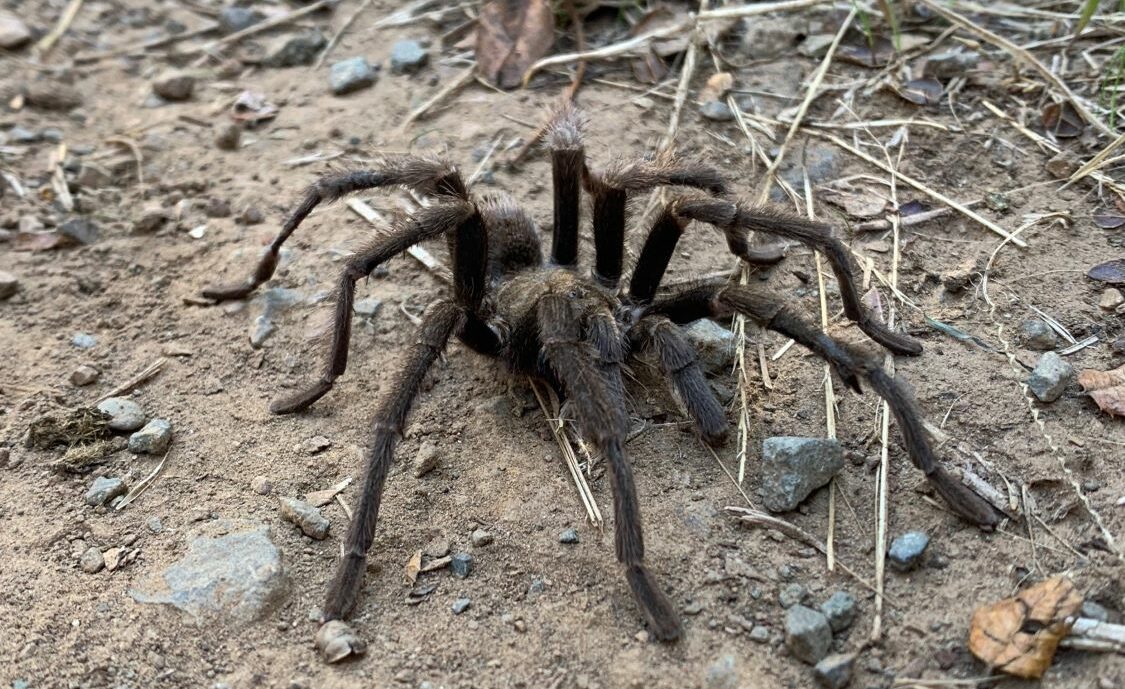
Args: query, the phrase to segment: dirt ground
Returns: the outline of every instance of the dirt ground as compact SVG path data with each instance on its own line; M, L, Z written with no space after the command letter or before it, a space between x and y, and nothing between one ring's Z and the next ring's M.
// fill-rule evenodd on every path
M355 331L348 371L330 394L304 414L272 417L268 400L320 374L321 345L307 338L344 257L372 228L342 204L318 210L292 240L271 287L293 288L306 300L274 317L277 330L257 349L249 341L261 303L202 306L197 293L212 282L241 280L307 184L329 169L363 165L381 151L440 153L471 171L496 140L501 142L478 189L508 191L525 202L550 238L550 168L538 152L517 172L498 164L566 87L569 73L544 73L527 89L503 93L472 83L403 132L396 125L465 68L436 42L455 21L372 28L396 3L377 0L362 12L326 62L362 54L384 65L376 85L342 98L329 94L325 67L261 68L206 61L191 100L151 107L152 82L170 61L163 52L75 65L69 59L160 36L171 19L195 28L213 4L87 1L43 68L30 63L30 50L0 56L0 84L68 82L83 101L67 112L28 106L0 111L0 168L23 183L24 198L7 186L0 197L0 269L18 276L19 291L0 303L0 442L11 455L0 471L0 658L3 687L811 687L812 669L786 652L779 592L794 581L808 588L815 605L842 588L858 598L858 618L833 649L859 653L852 687L885 687L988 675L965 647L972 609L1053 574L1065 573L1118 623L1125 612L1124 568L1074 491L1076 485L1125 549L1125 431L1072 383L1058 402L1029 405L1020 384L1037 355L1019 346L1020 323L1042 310L1080 339L1096 334L1098 342L1065 358L1077 369L1120 366L1122 317L1097 306L1104 287L1085 278L1087 268L1121 254L1121 230L1100 229L1090 217L1105 202L1089 181L1061 189L1044 168L1051 157L980 105L988 99L1037 128L1041 91L1016 89L1006 57L983 45L983 74L937 106L916 106L883 89L859 90L841 115L837 88L814 100L808 120L848 122L918 118L960 130L911 126L899 168L961 202L1003 194L977 211L1011 231L1033 214L1060 213L1067 224L1039 223L1020 233L1028 248L1003 247L990 270L991 311L979 288L980 272L1001 239L958 213L902 229L899 285L917 309L895 302L906 331L924 343L924 355L894 361L928 418L946 432L938 453L958 467L975 457L1027 490L1039 518L986 534L952 517L908 462L891 428L889 535L920 528L931 536L927 565L907 574L887 572L882 639L870 644L875 595L807 545L772 531L744 527L723 508L747 503L711 453L690 433L668 392L644 374L631 386L631 416L649 426L628 445L639 487L651 562L685 616L686 637L674 646L650 642L613 555L611 488L599 463L590 484L608 525L603 534L590 525L555 443L523 380L510 383L499 366L453 343L416 407L388 485L360 607L350 623L369 644L366 656L337 665L323 665L312 645L315 621L348 518L338 502L325 507L330 537L314 542L280 518L276 498L251 489L254 477L268 477L277 496L301 496L359 474L371 415L413 338L411 317L446 287L409 256L390 261L387 274L361 283L357 297L382 300L379 313ZM222 520L266 523L282 555L289 586L282 602L260 621L194 620L168 606L139 604L131 596L186 553L192 534ZM87 507L83 496L97 475L141 481L161 459L120 450L83 475L52 468L62 451L28 450L22 441L30 423L44 414L90 404L163 356L164 369L132 395L149 415L172 420L175 436L164 468L146 492L124 510ZM667 128L676 76L647 96L623 62L591 62L578 100L590 119L588 149L596 164L653 150ZM874 581L875 465L880 449L875 396L839 392L836 427L851 458L837 484L835 556L866 582ZM757 457L766 436L825 436L823 364L795 347L769 365L770 389L753 366L747 388L751 425L745 494L757 502ZM69 218L49 192L55 142L13 142L14 129L58 129L73 161L124 159L100 189L71 185L78 210L101 228L93 244L42 251L16 251L20 219L33 217L50 229ZM697 70L677 138L679 149L721 165L749 199L762 172L736 123L705 120L694 100L713 68L708 57ZM741 57L734 83L765 118L797 105L818 62L789 48L768 59L739 53L737 27L727 47ZM785 160L818 160L817 213L838 221L848 218L820 196L825 183L856 175L852 183L887 196L887 174L835 146L801 135ZM419 604L409 605L402 573L412 553L439 539L475 556L475 571L464 580L443 571L420 575L438 587ZM1125 687L1122 657L1063 650L1041 683L1044 687ZM813 254L794 246L784 262L751 275L816 317L819 306ZM220 150L213 140L233 98L247 88L278 105L278 117L244 133L240 151ZM718 235L701 227L687 234L666 279L678 282L734 265ZM842 15L807 10L759 25L782 36L835 32ZM391 74L389 48L400 37L433 41L431 64L416 75ZM891 272L891 233L840 231L883 275ZM829 494L821 489L786 518L823 541L828 530ZM40 32L54 26L65 2L8 0L2 4ZM112 572L84 573L78 557L89 546L140 551ZM344 0L337 9L297 21L331 35L361 2ZM155 232L136 232L133 224L152 203L183 214ZM874 76L875 70L838 62L825 83L846 86ZM596 15L588 28L593 46L622 38L615 18ZM440 467L416 479L410 465L424 441L438 446ZM1086 160L1108 142L1089 133L1060 144ZM96 384L77 388L68 378L83 363L101 370ZM753 363L760 337L771 355L786 338L753 332L747 352ZM364 194L374 207L394 213L400 192ZM922 314L980 339L963 343L928 325ZM829 330L849 342L865 339L841 315ZM829 130L881 157L864 131ZM941 205L899 183L897 200ZM311 456L300 445L322 435L332 446ZM488 546L472 546L470 534L481 527L495 536ZM340 157L304 166L286 162L318 153ZM226 202L232 214L208 218L205 207ZM734 439L717 456L734 471ZM568 526L578 530L577 546L558 542ZM750 640L753 625L770 630L765 644ZM838 291L829 279L829 313L839 310ZM96 338L89 350L73 344L79 332ZM726 374L714 382L730 395L736 379ZM473 604L459 616L449 606L463 596ZM242 223L248 208L262 213L264 223ZM871 129L885 143L898 128ZM1031 686L1003 678L994 687ZM289 24L265 36L292 34Z

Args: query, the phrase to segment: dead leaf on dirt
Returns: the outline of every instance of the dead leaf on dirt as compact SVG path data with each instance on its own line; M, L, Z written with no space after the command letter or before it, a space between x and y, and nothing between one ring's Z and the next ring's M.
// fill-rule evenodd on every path
M261 122L276 118L279 108L266 100L263 94L246 90L239 94L231 107L231 119L251 127Z
M843 209L849 217L860 219L871 218L882 214L886 206L886 200L863 189L856 192L828 191L824 192L825 200Z
M421 570L422 551L417 549L411 557L405 568L404 579L407 585L412 586L414 585Z
M546 54L554 43L554 15L547 0L494 0L483 7L479 15L475 53L480 72L489 81L502 88L510 89L519 85L527 68Z
M1069 102L1065 103L1051 103L1044 107L1041 114L1041 121L1045 130L1053 134L1057 138L1073 138L1079 136L1084 128L1084 123L1081 117Z
M699 99L703 103L722 100L732 88L734 82L732 73L727 72L719 72L709 77L706 83L700 92Z
M1125 364L1116 369L1105 371L1086 369L1080 372L1077 378L1078 382L1086 393L1092 398L1101 410L1112 415L1125 417Z
M870 43L865 42L859 45L843 44L837 48L837 57L844 61L867 67L881 67L887 65L895 53L895 48L891 41L884 38L878 38Z
M1092 267L1087 273L1087 277L1102 282L1114 285L1121 284L1125 284L1125 259L1115 259Z
M688 46L688 31L682 35L674 35L668 38L651 41L643 50L643 54L630 62L635 79L642 83L655 84L664 79L669 70L663 58L685 51ZM630 37L634 37L683 22L687 17L686 11L665 6L659 6L644 15L632 28L629 33Z
M940 102L944 88L938 80L931 78L923 78L909 81L894 90L903 99L918 105L934 105Z
M1068 578L1059 576L1051 578L1022 591L1017 596L977 608L972 617L969 636L969 650L979 659L1005 673L1024 678L1040 678L1050 665L1060 641L1069 631L1071 624L1068 619L1076 614L1082 603L1082 597Z
M1125 214L1108 208L1103 208L1093 214L1093 220L1098 227L1104 229L1116 229L1125 225Z

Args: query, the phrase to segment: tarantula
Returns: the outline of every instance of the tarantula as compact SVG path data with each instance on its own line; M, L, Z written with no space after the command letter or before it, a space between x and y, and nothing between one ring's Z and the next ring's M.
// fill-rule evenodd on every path
M243 298L273 275L283 243L317 205L357 191L388 186L404 186L434 201L352 256L339 276L332 333L324 375L302 392L273 401L269 409L277 415L301 411L330 391L347 364L355 284L385 261L424 240L446 237L452 264L453 294L428 305L404 367L378 407L363 485L324 607L324 621L347 617L356 606L394 448L428 369L454 336L479 354L502 360L512 373L544 380L567 398L579 431L607 460L614 500L616 553L640 609L655 637L669 642L681 636L681 619L645 562L640 509L625 445L628 424L621 368L634 351L650 350L705 442L717 446L728 436L728 422L679 326L696 320L741 314L800 343L829 362L843 382L859 393L862 378L889 403L911 459L957 515L988 529L999 521L995 510L940 467L926 438L914 402L876 360L826 335L766 289L720 281L706 281L674 291L659 288L680 237L694 220L718 228L733 254L752 263L779 258L749 245L750 231L799 241L826 254L837 279L846 314L867 335L894 353L918 355L922 346L906 336L889 331L860 304L848 251L829 226L728 199L725 178L713 167L668 156L612 164L600 172L588 167L582 138L583 118L571 105L556 109L545 132L552 165L554 212L549 261L543 260L535 222L508 195L473 196L455 167L444 161L412 156L387 159L378 168L326 175L311 186L244 284L205 289L202 295L215 301ZM629 196L659 186L693 189L665 205L649 232L625 291L620 289ZM590 195L595 259L589 278L578 269L581 192Z

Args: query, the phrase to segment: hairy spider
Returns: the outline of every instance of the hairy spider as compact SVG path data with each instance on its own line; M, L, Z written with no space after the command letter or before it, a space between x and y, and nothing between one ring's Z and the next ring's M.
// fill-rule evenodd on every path
M388 159L378 168L328 175L313 184L265 253L252 276L243 284L205 289L202 295L216 301L243 298L273 275L282 244L317 205L360 190L396 185L410 188L434 201L351 257L339 278L332 336L323 377L301 392L272 402L270 411L280 414L302 411L328 392L347 365L355 283L385 261L423 240L446 237L454 276L452 296L439 299L427 307L405 365L379 405L362 488L324 608L325 621L348 616L357 603L385 483L395 446L426 372L454 335L475 352L502 360L512 373L540 378L566 397L580 432L607 459L614 500L616 553L642 614L656 637L670 642L682 635L679 616L645 562L640 510L632 470L624 448L628 425L621 369L633 351L651 351L704 441L716 446L728 435L728 422L679 326L696 320L741 314L794 340L830 362L840 379L859 393L861 378L889 403L912 461L958 516L988 529L999 521L995 510L940 467L926 438L916 405L875 359L829 337L770 292L753 286L711 280L676 290L660 290L660 283L682 233L695 220L718 228L732 253L751 263L779 258L749 245L749 231L796 240L825 254L836 276L846 315L874 340L895 353L918 355L922 346L906 336L889 331L862 306L854 286L852 261L844 244L833 236L830 226L729 200L723 177L715 168L670 157L614 163L599 173L587 166L582 138L583 118L573 107L563 106L553 114L546 137L552 163L554 218L549 261L543 261L535 222L506 195L472 196L455 166L419 156ZM629 195L664 185L694 189L665 205L648 234L626 290L620 290ZM581 191L590 196L596 262L589 278L577 268Z

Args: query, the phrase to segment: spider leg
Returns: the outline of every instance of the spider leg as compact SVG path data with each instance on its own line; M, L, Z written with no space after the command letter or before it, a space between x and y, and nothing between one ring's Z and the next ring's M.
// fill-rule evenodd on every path
M479 227L479 219L472 205L466 202L452 202L422 209L403 224L387 235L378 237L369 247L350 257L340 276L336 292L336 308L325 370L320 379L309 388L271 403L270 411L276 414L292 413L305 409L331 390L335 381L346 369L351 330L353 302L356 282L369 274L380 264L419 242L446 234L456 229L454 242L459 241L459 235L465 233L471 238L473 228ZM472 271L478 268L483 272L483 258L475 265L469 261L455 262L455 268L465 267L468 275L458 279L456 284L469 283L468 293L472 293L475 276ZM470 331L483 337L486 326L483 330L473 327ZM476 245L473 241L465 241L465 245L470 248Z
M617 558L625 567L627 579L637 602L656 637L666 641L676 640L682 632L679 616L645 564L641 517L632 469L625 455L624 444L628 424L622 399L616 397L593 363L596 353L591 345L583 340L578 312L572 303L561 295L550 294L539 300L538 317L544 356L563 387L575 411L580 429L608 459L615 506L615 546Z
M218 302L243 298L272 277L279 261L281 247L303 221L319 204L334 201L348 194L363 190L387 186L404 185L426 195L466 197L465 187L457 171L448 164L440 161L414 157L403 157L390 160L380 169L359 170L326 175L308 188L302 201L286 220L281 230L267 248L252 274L241 284L207 287L202 292L202 296Z
M554 198L554 215L551 252L551 263L561 266L574 266L577 261L581 181L586 164L582 138L583 118L568 101L558 109L548 125L546 138L551 157Z
M863 377L888 404L902 435L908 456L955 513L982 528L991 529L999 522L999 515L989 504L947 473L938 462L926 437L917 406L897 382L883 371L880 363L831 338L765 290L741 285L728 284L698 286L655 301L650 308L650 312L668 315L675 320L689 320L711 316L724 316L734 312L746 315L765 327L790 337L831 363L839 375L854 389L859 389L858 378Z
M675 323L665 316L649 315L640 319L630 331L630 336L641 346L651 347L655 351L660 368L675 390L704 441L713 446L721 445L728 435L729 425L722 408L709 385L698 363L696 353Z
M385 482L397 442L403 431L410 408L419 391L426 373L445 347L450 337L464 326L466 313L462 308L449 301L439 301L431 305L424 314L418 330L418 339L406 355L406 362L375 415L374 435L362 484L362 490L343 545L343 554L328 589L324 612L324 621L346 617L355 607L362 585L366 556L372 542Z

